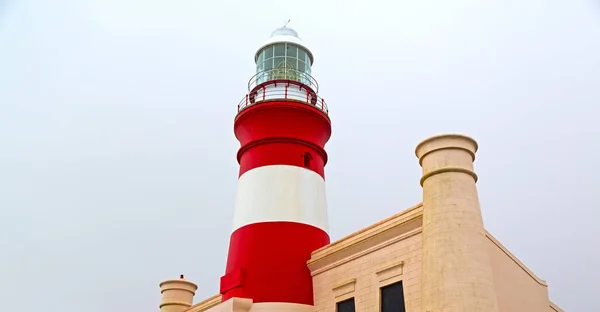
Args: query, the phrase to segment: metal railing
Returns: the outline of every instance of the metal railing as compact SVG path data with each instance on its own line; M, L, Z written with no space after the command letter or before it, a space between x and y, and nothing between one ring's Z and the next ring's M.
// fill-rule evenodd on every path
M328 116L328 108L324 99L319 96L313 91L293 85L287 84L286 83L285 88L276 88L263 87L253 91L245 96L238 105L238 113L251 106L262 102L279 100L280 101L288 101L301 103L312 106L320 110Z
M249 93L258 86L267 82L272 81L295 81L305 85L312 89L313 91L318 92L318 84L316 80L309 74L295 69L284 67L280 67L282 68L277 68L259 72L256 74L249 80L248 87Z

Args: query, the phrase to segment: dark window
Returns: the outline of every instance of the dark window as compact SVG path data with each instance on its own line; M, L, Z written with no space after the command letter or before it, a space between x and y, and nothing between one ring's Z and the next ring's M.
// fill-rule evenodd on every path
M304 167L310 167L311 159L312 161L312 156L309 152L305 152L302 156L303 156Z
M336 303L336 312L355 312L355 303L354 298L352 298L339 302Z
M381 312L405 312L405 305L404 298L402 281L395 283L381 288Z

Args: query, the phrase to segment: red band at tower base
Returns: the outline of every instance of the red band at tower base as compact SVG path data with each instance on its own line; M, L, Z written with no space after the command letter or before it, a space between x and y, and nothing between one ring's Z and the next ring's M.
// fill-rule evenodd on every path
M254 303L267 302L283 302L313 305L313 298L312 277L306 264L312 252L330 243L329 237L325 231L307 224L291 222L264 222L251 224L238 229L231 236L226 274L221 281L222 302L234 297L253 299Z

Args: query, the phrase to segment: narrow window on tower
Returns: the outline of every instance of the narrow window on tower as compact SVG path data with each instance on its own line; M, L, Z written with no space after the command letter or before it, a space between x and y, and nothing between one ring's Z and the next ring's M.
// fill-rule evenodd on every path
M309 168L311 164L312 156L309 152L305 152L302 156L303 157L304 167Z
M355 303L354 298L352 298L339 302L336 303L336 312L355 312Z
M405 312L405 304L404 299L403 286L402 281L398 282L380 288L380 302L381 312Z

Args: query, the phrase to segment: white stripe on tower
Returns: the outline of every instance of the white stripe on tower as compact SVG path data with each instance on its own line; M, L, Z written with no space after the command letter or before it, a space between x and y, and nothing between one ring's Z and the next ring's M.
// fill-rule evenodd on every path
M296 222L313 226L327 232L328 228L325 185L324 179L318 174L311 170L296 166L282 165L272 165L259 167L246 172L239 178L234 217L234 231L248 224L263 222Z

